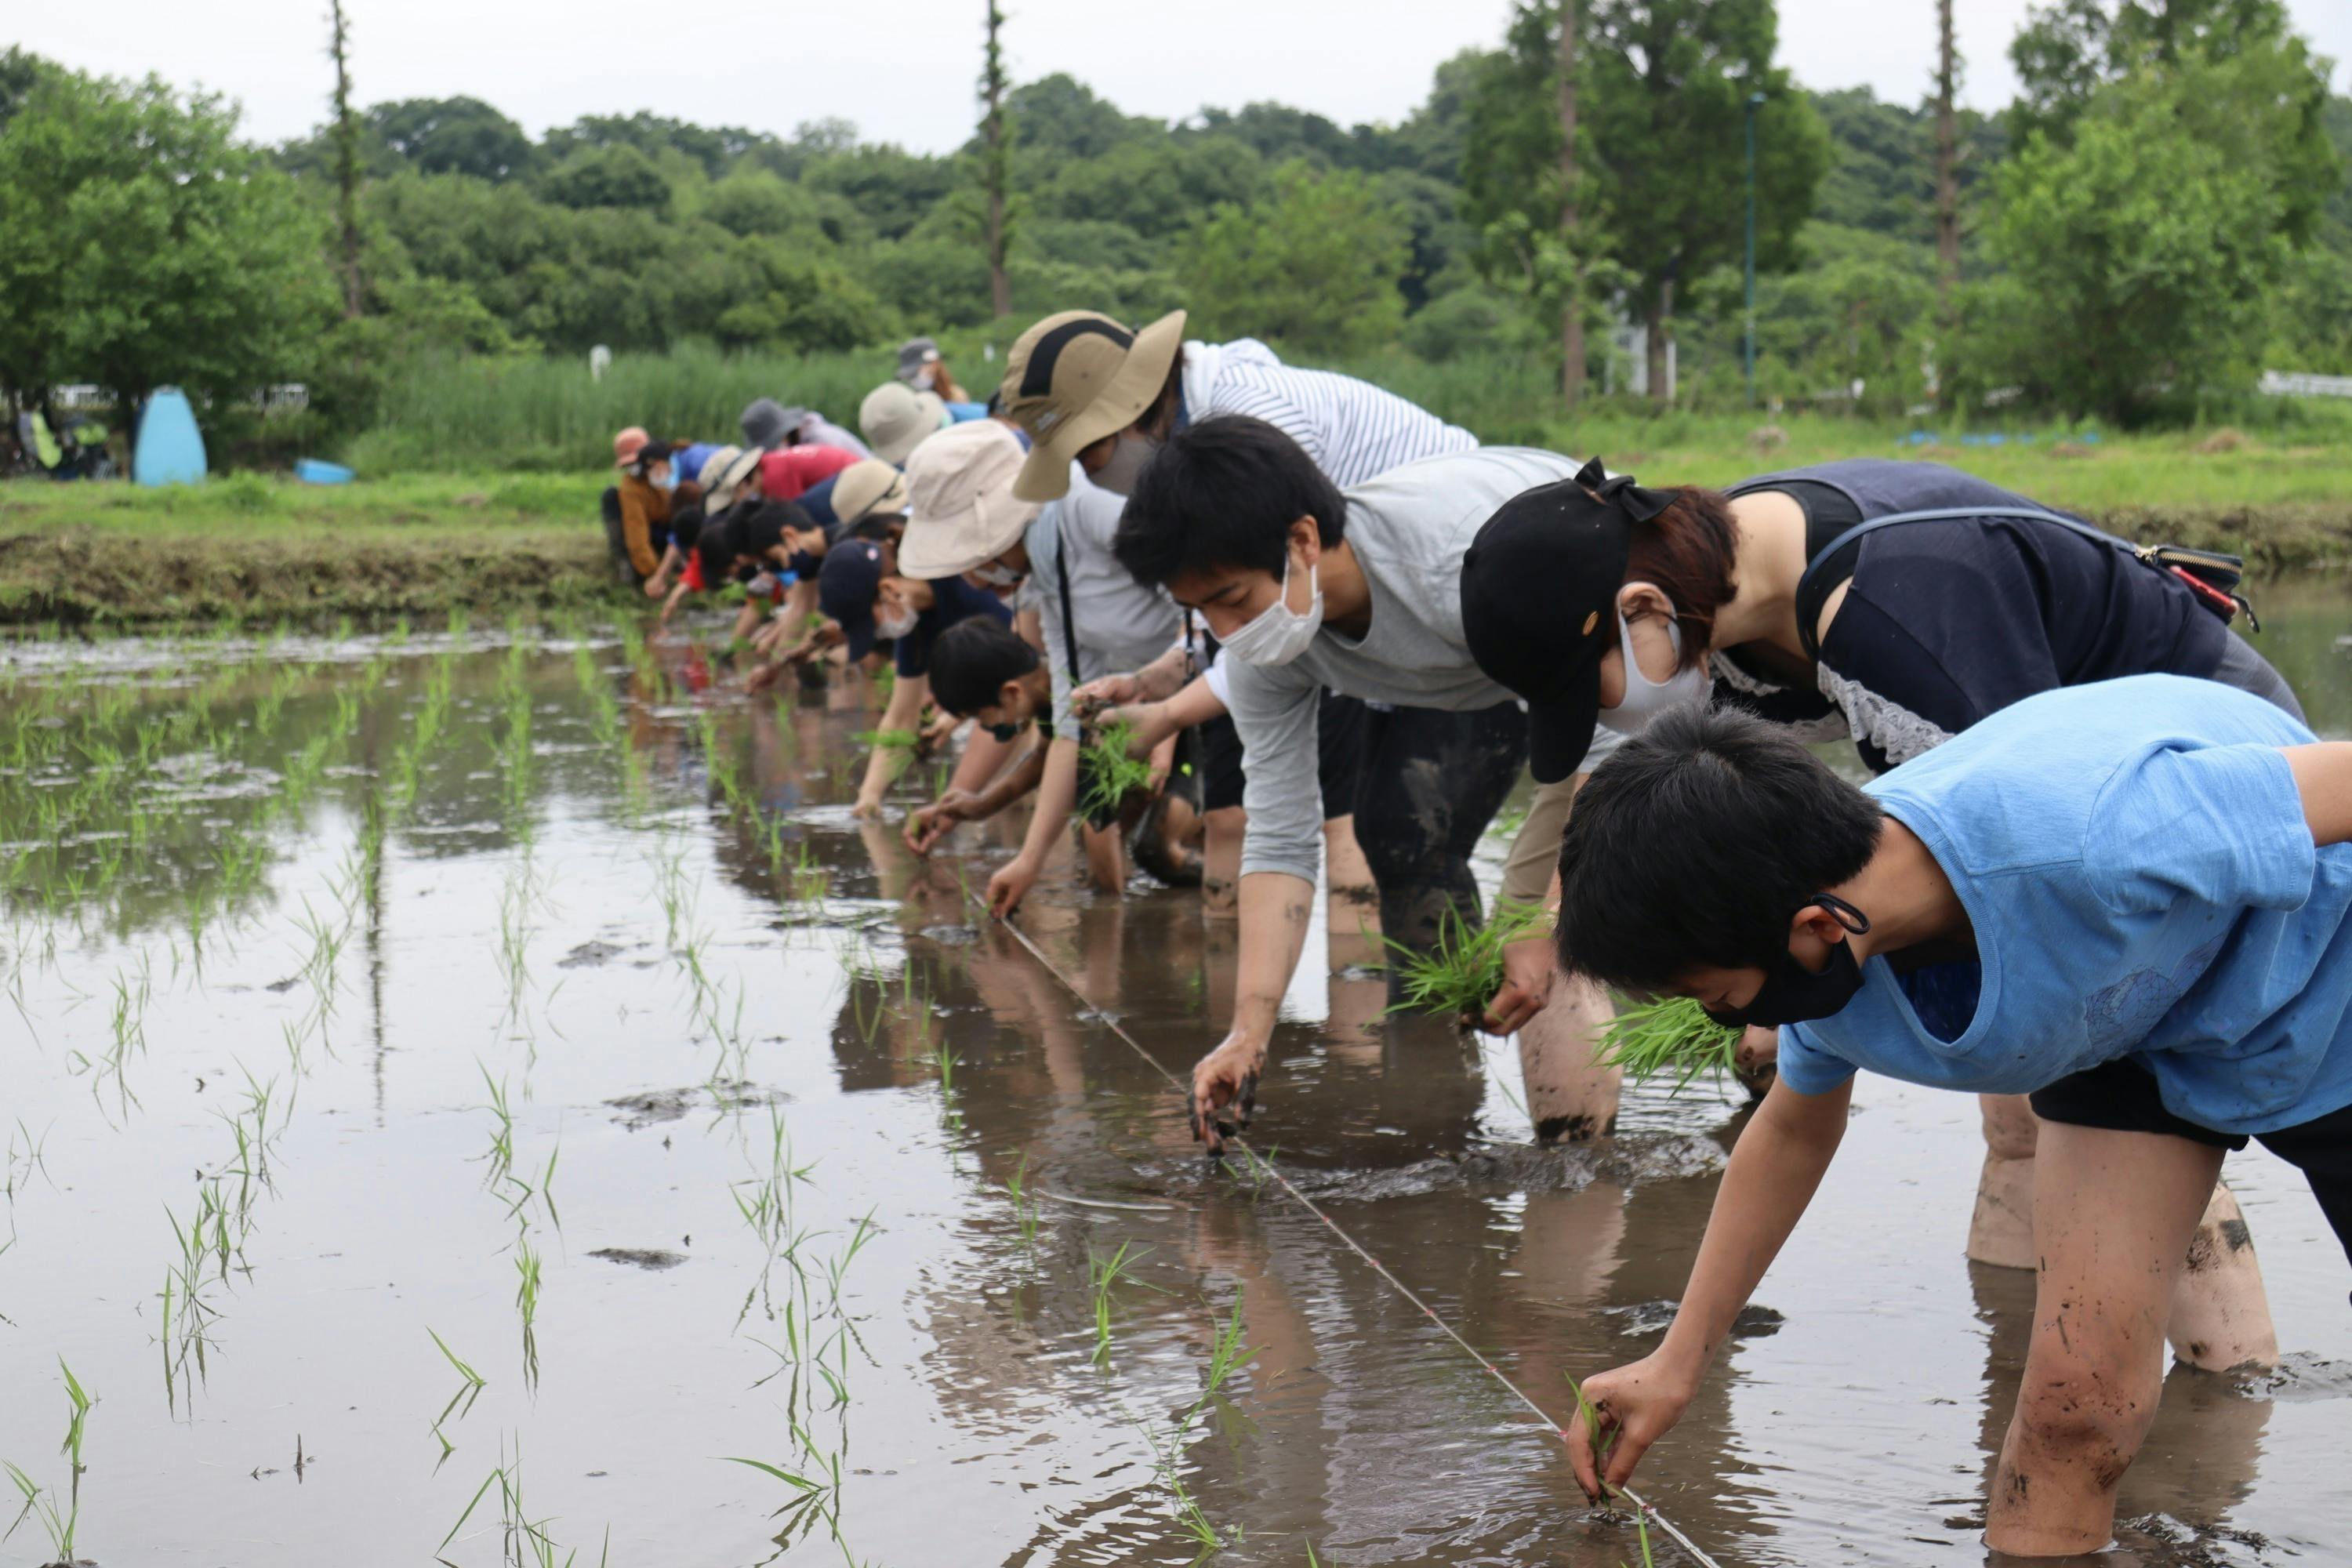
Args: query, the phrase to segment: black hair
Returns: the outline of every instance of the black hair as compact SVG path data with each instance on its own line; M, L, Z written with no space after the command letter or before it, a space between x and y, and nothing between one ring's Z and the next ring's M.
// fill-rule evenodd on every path
M671 514L670 522L671 537L682 553L694 550L706 520L704 510L698 500L690 500L676 507Z
M715 591L730 579L737 554L734 519L723 515L718 519L706 521L696 541L695 547L699 562L702 579L707 588Z
M1244 416L1219 416L1176 432L1142 468L1123 513L1112 547L1118 561L1140 584L1157 588L1187 573L1238 568L1283 573L1290 528L1300 517L1313 517L1324 549L1343 538L1346 505L1339 489L1291 437L1269 423Z
M815 526L806 511L795 503L762 500L747 511L733 526L739 553L764 556L768 550L782 547L784 530L803 531Z
M846 537L881 543L893 542L903 536L908 517L902 512L868 512L848 526Z
M942 710L961 719L997 702L1003 685L1036 670L1041 661L1036 650L1005 626L987 616L972 616L956 623L933 641L928 670L931 696Z
M1790 918L1816 895L1847 881L1868 865L1880 839L1884 818L1877 802L1835 774L1784 728L1731 710L1678 709L1661 714L1596 768L1575 799L1562 841L1558 946L1563 967L1639 994L1663 991L1693 966L1768 966L1786 952Z

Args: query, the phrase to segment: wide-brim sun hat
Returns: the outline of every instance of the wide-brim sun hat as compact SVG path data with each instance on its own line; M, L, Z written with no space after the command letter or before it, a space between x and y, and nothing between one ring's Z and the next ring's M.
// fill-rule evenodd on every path
M765 454L759 448L744 449L730 447L723 448L705 464L701 478L708 510L724 510L739 499L742 487L757 471Z
M906 476L886 460L872 458L860 460L843 469L834 483L831 503L841 527L847 529L871 516L906 512L909 499Z
M1034 443L1015 488L1018 498L1041 503L1066 494L1069 466L1081 449L1135 423L1158 397L1181 351L1186 313L1179 309L1134 332L1099 312L1075 310L1050 315L1023 333L1012 348L1001 393L1004 414L1030 434Z
M1042 503L1019 499L1014 490L1024 462L1020 439L1009 426L995 419L963 422L923 443L909 459L906 477L909 495L908 523L898 554L903 574L926 581L959 575L997 557L1016 543L1042 509Z
M876 387L862 402L859 414L860 431L877 457L893 465L902 465L922 442L953 422L943 400L931 392L917 390L895 379Z

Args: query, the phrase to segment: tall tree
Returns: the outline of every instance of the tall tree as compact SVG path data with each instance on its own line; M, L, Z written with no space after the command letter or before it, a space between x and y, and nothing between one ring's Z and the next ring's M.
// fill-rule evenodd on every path
M1577 146L1579 103L1578 38L1580 0L1562 0L1557 68L1559 114L1560 132L1561 240L1570 271L1560 309L1561 391L1563 405L1573 409L1580 400L1586 379L1586 359L1582 270L1577 260L1580 210Z
M1770 271L1798 261L1797 240L1829 162L1828 134L1808 100L1774 62L1778 21L1772 0L1597 0L1585 15L1594 47L1589 69L1593 130L1614 255L1630 274L1628 302L1646 325L1649 385L1659 402L1669 402L1668 359L1680 288L1738 259L1743 243L1747 168L1742 123L1752 94L1765 95L1757 111L1758 266Z
M983 124L983 171L986 197L986 237L992 310L999 320L1012 314L1012 293L1006 265L1011 142L1005 128L1003 99L1008 86L999 34L1006 17L994 0L987 0L985 58L980 92L985 110Z
M1958 170L1958 153L1955 99L1959 64L1955 43L1954 0L1938 0L1939 50L1935 108L1936 163L1936 217L1939 304L1947 326L1954 321L1960 253Z
M335 68L333 142L338 188L338 221L344 311L347 320L355 320L362 314L363 296L357 200L359 175L359 132L352 106L348 56L349 33L341 0L331 0L331 54Z

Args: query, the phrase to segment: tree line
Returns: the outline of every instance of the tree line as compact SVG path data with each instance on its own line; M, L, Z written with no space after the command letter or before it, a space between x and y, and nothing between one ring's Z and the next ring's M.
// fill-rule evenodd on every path
M539 137L473 98L352 103L366 56L335 13L333 113L313 134L271 148L241 141L234 105L163 84L89 78L12 49L0 68L0 386L20 402L93 381L131 400L173 382L219 404L300 380L329 423L364 425L383 376L426 355L659 351L692 341L747 351L846 349L1083 304L1140 319L1181 303L1208 334L1264 336L1308 359L1397 346L1431 362L1495 352L1551 360L1569 395L1616 374L1614 326L1645 326L1652 394L1664 395L1664 344L1678 345L1683 404L1734 404L1741 395L1750 121L1755 137L1758 383L1769 397L1842 399L1873 411L2001 396L2127 421L2188 416L2242 393L2261 366L2352 372L2352 112L2274 0L2059 0L2034 12L2010 48L2024 91L1993 116L1802 89L1780 54L1772 0L1522 0L1500 45L1440 62L1424 102L1398 124L1346 126L1278 103L1203 110L1178 124L1126 113L1068 75L1007 81L992 5L974 137L950 154L918 154L827 120L781 135L643 114L587 116Z

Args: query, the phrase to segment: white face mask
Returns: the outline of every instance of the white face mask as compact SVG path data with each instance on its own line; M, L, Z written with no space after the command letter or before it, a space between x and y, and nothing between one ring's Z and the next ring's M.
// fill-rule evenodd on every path
M1129 429L1117 437L1112 456L1103 468L1089 476L1093 483L1105 489L1122 496L1132 496L1134 485L1142 468L1160 447L1158 439Z
M931 391L936 384L937 374L936 365L925 364L916 374L913 384L919 391Z
M764 570L758 573L745 583L747 595L756 598L770 596L775 590L776 579L772 573Z
M1641 669L1631 641L1630 626L1621 610L1619 616L1623 689L1619 703L1613 708L1602 707L1596 715L1602 725L1625 734L1638 733L1658 714L1678 707L1705 703L1710 692L1711 679L1704 664L1680 668L1683 638L1678 620L1667 619L1669 640L1679 668L1664 682L1652 681Z
M1007 591L1018 588L1026 575L992 560L972 569L971 575L990 588Z
M893 608L877 605L875 622L877 635L881 638L895 639L905 637L914 630L919 618L919 613L910 607L902 605Z
M1310 603L1305 613L1291 611L1286 603L1291 564L1286 556L1281 592L1267 608L1221 641L1224 651L1246 663L1262 666L1285 666L1298 658L1313 641L1322 623L1323 605L1316 567L1310 566Z

